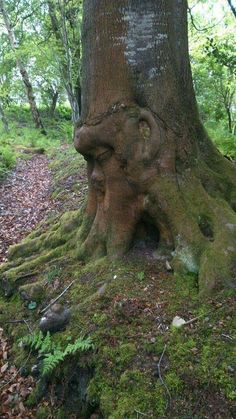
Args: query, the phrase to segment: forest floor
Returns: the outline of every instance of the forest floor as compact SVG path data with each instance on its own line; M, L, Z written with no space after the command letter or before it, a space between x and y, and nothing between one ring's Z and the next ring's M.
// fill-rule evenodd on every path
M9 175L5 181L0 184L0 194L1 198L0 205L0 263L7 261L6 253L10 245L17 243L30 232L34 229L41 220L54 212L57 206L56 201L50 197L51 186L52 180L51 175L51 171L48 166L48 156L35 154L29 159L18 159L17 166Z
M85 263L72 258L69 253L42 264L38 268L34 276L27 278L30 283L43 283L44 293L39 299L35 298L36 306L32 311L29 303L17 293L6 299L0 295L0 389L1 397L0 418L76 419L123 419L162 418L185 419L232 419L236 416L235 366L235 297L230 293L203 300L198 295L197 277L191 274L176 276L170 271L167 262L169 257L153 247L153 243L140 243L133 247L127 256L117 261L98 260ZM39 222L36 232L50 230L60 219L61 214L66 212L68 219L83 205L87 191L86 170L83 159L75 153L71 146L62 145L50 160L44 156L34 156L28 161L19 160L18 165L1 186L1 216L5 216L4 234L8 233L9 241L2 249L2 260L7 257L7 246L21 239ZM31 336L35 339L39 339L38 325L42 308L62 292L73 281L73 285L59 300L74 310L71 322L64 331L50 336L56 350L76 341L78 336L91 336L95 350L69 357L58 365L47 383L37 371L44 355L19 344L24 336ZM171 327L172 321L176 315L190 322L179 329ZM12 215L8 213L10 207Z

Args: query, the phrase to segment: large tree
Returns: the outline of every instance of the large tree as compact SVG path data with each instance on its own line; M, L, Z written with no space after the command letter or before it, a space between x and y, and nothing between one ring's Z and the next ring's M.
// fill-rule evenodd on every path
M121 0L117 1L95 0L84 0L84 19L82 40L83 46L82 116L75 135L75 148L84 156L88 163L89 197L81 233L83 242L81 252L97 256L107 255L114 256L121 255L128 250L138 230L149 232L154 231L160 246L171 250L174 256L173 265L176 270L184 269L198 274L200 290L207 291L220 288L226 284L234 286L236 266L236 171L232 164L215 149L201 123L195 98L189 61L187 30L187 0Z

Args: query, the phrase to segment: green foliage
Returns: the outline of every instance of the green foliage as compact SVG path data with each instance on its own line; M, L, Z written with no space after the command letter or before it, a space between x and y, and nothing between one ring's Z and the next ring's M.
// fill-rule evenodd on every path
M48 331L45 337L41 331L39 333L35 333L32 335L25 336L22 340L22 343L27 346L34 350L38 351L43 357L42 374L43 376L50 375L53 371L60 363L64 361L66 357L73 355L78 352L84 352L94 347L90 338L85 339L80 337L76 339L74 343L68 343L66 347L63 350L60 345L53 342L52 337Z
M233 158L236 157L236 136L232 134L230 134L227 130L223 129L221 125L218 123L211 121L206 122L206 127L209 134L216 146L222 154Z
M194 84L201 116L206 125L210 124L214 124L214 128L210 134L214 136L215 127L221 136L218 141L217 145L220 151L226 152L231 151L231 147L226 145L228 133L235 134L230 137L230 142L234 144L235 150L236 118L235 110L236 100L235 80L236 70L236 41L234 27L235 21L229 9L225 9L211 0L196 7L193 4L192 15L195 26L190 26L190 50L192 65ZM200 35L196 28L206 28ZM221 16L221 21L218 17Z
M47 272L46 276L46 280L48 283L52 283L56 277L57 278L59 275L61 270L60 267L56 266L54 266L51 270Z
M145 274L142 270L141 272L138 272L137 277L139 281L143 281L145 278Z
M13 168L16 162L16 156L12 149L8 145L2 144L2 146L0 142L0 180L6 175L9 170Z

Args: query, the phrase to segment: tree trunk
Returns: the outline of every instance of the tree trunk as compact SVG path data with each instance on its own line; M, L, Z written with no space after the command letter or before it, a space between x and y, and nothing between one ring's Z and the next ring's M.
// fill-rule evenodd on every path
M86 214L81 232L83 240L81 252L85 254L119 256L129 249L137 232L140 228L148 234L151 230L155 232L161 248L169 249L173 256L173 265L176 271L193 272L198 275L199 288L203 293L227 285L233 286L236 268L236 171L232 164L219 154L209 139L200 121L194 93L188 51L187 28L187 2L183 0L176 2L169 0L122 0L118 2L102 0L85 0L82 42L83 52L82 117L75 135L75 146L88 162L89 193Z
M80 112L79 99L73 86L72 75L72 62L71 53L69 45L68 37L66 25L66 19L64 6L60 5L61 22L59 22L57 18L55 5L52 0L47 0L47 3L53 32L58 43L59 49L61 54L61 58L59 58L60 64L60 69L64 85L71 108L72 112L72 120L74 125L78 120ZM78 55L77 59L80 60L80 50L78 47Z
M0 117L2 121L5 133L6 132L8 132L9 131L8 120L7 120L3 106L0 103Z
M55 111L59 95L59 92L57 91L53 91L52 93L52 97L49 113L51 118L54 118Z
M231 10L234 15L235 19L236 17L236 8L233 6L232 1L233 0L227 0Z
M32 115L36 128L40 129L44 135L46 134L37 106L33 92L33 88L31 83L29 77L28 73L23 62L20 58L16 58L16 63L21 75L25 88ZM18 47L14 32L11 26L9 16L5 8L4 0L0 0L0 12L2 15L8 34L9 39L12 49L16 52Z
M226 111L228 120L228 129L231 134L233 131L232 127L232 123L231 112L229 107L226 107Z

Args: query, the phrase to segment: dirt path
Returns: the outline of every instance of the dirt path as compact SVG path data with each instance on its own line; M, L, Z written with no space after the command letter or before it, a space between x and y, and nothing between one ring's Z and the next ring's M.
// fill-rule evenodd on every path
M48 164L48 158L43 155L35 155L29 160L19 159L16 168L0 186L0 263L7 261L7 250L9 246L18 242L28 233L33 230L38 223L55 207L55 203L50 197L51 173Z

